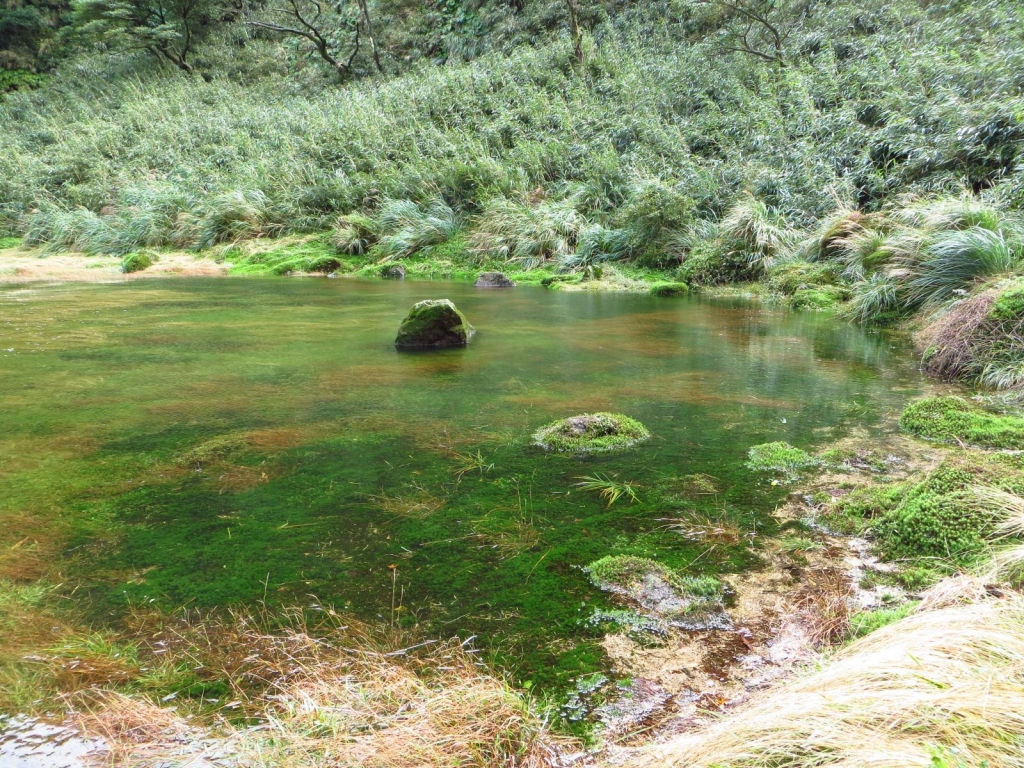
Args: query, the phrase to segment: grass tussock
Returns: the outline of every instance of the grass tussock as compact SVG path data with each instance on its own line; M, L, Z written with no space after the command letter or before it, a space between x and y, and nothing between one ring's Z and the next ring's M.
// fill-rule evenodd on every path
M555 764L563 742L550 734L531 703L488 669L464 642L415 643L397 633L375 632L326 611L313 623L304 612L294 611L267 617L237 613L225 620L195 616L164 624L151 636L154 649L230 686L218 699L208 698L233 722L257 722L257 728L185 717L188 711L159 706L149 696L89 692L73 700L79 725L90 735L101 736L113 745L119 766L171 759L180 753L182 738L192 742L208 739L238 764L250 766L373 766L379 768L409 768L427 765L496 766L539 768ZM143 626L153 619L140 616Z
M766 693L740 711L698 731L646 750L633 764L647 768L663 767L800 768L891 768L958 766L969 768L1024 766L1020 745L1024 732L1024 599L1015 597L916 613L877 630L843 649L820 670L810 672Z

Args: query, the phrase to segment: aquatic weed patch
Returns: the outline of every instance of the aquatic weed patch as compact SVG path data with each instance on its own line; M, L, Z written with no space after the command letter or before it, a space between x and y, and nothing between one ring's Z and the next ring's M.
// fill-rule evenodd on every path
M534 444L549 451L580 453L579 454L620 450L632 446L649 438L651 434L640 422L621 414L600 412L571 417L554 422L544 426L533 435Z

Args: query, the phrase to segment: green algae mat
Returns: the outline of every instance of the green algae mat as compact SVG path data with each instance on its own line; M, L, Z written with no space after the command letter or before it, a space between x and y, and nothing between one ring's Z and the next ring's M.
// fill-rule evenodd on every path
M183 278L104 285L0 286L0 578L56 580L95 621L115 624L132 605L211 608L260 602L339 610L444 637L471 635L524 684L562 691L580 674L601 668L601 617L615 606L588 579L585 566L610 554L647 558L694 577L756 568L758 534L767 530L781 491L744 467L749 446L779 439L807 450L897 413L918 390L916 365L897 341L816 314L689 298L550 291L524 287L496 293L448 283ZM546 452L531 443L534 430L559 418L605 411L626 414L647 426L652 438L625 451L579 456ZM395 331L413 302L449 297L479 331L469 348L412 353L394 349ZM742 522L751 535L734 545L709 546L679 534L678 521L725 517ZM631 486L615 503L577 484L594 476Z

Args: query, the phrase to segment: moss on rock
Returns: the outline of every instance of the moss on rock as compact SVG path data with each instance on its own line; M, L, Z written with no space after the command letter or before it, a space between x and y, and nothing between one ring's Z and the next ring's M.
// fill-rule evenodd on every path
M919 437L946 442L967 443L983 447L1013 449L1024 449L1024 418L1013 416L992 414L972 405L960 397L948 396L928 398L913 403L905 410L900 419L900 427Z
M584 453L611 451L630 447L650 437L649 431L639 422L625 415L599 412L592 414L584 414L556 421L544 426L533 435L534 444L550 451Z
M397 348L438 348L466 346L475 331L464 316L449 299L445 299L422 301L414 305L400 327L395 342Z

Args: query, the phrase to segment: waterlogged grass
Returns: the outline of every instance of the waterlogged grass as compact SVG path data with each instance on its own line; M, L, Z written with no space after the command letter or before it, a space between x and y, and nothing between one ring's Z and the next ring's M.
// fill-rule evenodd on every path
M1024 418L1012 415L1001 415L990 413L958 397L949 396L924 399L911 404L901 415L900 424L902 428L917 436L943 442L966 444L992 448L1024 449Z

